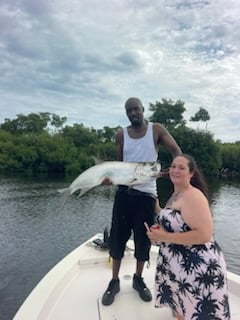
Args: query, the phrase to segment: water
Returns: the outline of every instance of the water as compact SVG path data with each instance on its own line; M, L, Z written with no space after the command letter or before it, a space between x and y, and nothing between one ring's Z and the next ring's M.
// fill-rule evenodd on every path
M232 184L225 183L221 187L213 196L213 202L212 206L214 219L215 233L215 238L218 242L224 252L226 260L228 265L228 269L233 272L240 274L240 221L239 217L240 199L240 183Z
M102 231L106 226L110 226L114 191L114 187L101 187L91 191L82 198L72 197L60 211L60 196L56 190L68 186L67 182L56 180L6 179L0 179L0 251L1 255L0 266L0 320L11 320L19 307L34 287L47 272L62 258L80 244L94 234ZM212 204L215 226L215 237L224 251L229 270L240 275L240 247L240 221L238 217L240 204L240 183L217 182L211 185L212 197ZM162 202L167 200L170 185L168 181L160 180L160 188L162 192Z

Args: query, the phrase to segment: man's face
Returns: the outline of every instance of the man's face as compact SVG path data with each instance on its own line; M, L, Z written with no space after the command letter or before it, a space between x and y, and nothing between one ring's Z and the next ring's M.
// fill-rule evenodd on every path
M133 126L138 126L142 124L143 120L143 115L144 109L140 102L134 102L129 104L125 107L127 116L129 120Z

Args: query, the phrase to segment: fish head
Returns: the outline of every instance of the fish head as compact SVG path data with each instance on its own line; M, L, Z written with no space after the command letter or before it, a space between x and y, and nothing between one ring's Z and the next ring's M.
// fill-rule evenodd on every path
M150 176L154 178L156 178L160 176L161 166L162 165L158 162L155 162L151 164L149 169L150 171Z
M160 176L161 165L159 162L155 162L153 163L140 163L136 168L136 175L140 180L143 179L149 180L156 179Z

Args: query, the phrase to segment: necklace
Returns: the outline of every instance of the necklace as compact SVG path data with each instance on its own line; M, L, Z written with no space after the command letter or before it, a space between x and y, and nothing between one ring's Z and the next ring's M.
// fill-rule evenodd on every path
M166 205L170 206L181 197L184 192L188 187L188 186L182 190L175 192L173 192L173 193L167 202L167 204Z
M167 205L172 205L172 203L176 201L178 199L179 199L182 193L182 191L177 192L176 193L174 192L171 196L167 202Z

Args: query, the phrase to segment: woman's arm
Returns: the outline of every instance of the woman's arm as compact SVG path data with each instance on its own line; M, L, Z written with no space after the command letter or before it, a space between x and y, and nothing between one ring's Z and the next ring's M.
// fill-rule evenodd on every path
M161 209L160 205L158 197L156 200L155 207L155 213L157 214L161 211L162 207Z
M150 232L147 232L149 239L154 242L162 241L163 242L173 243L183 245L187 245L202 244L207 242L212 239L213 229L213 225L211 213L207 199L204 196L200 191L196 190L192 192L186 193L181 200L181 204L180 209L182 216L187 225L192 229L186 232L173 232L175 233L167 232L164 228L156 229L151 229L150 227Z

